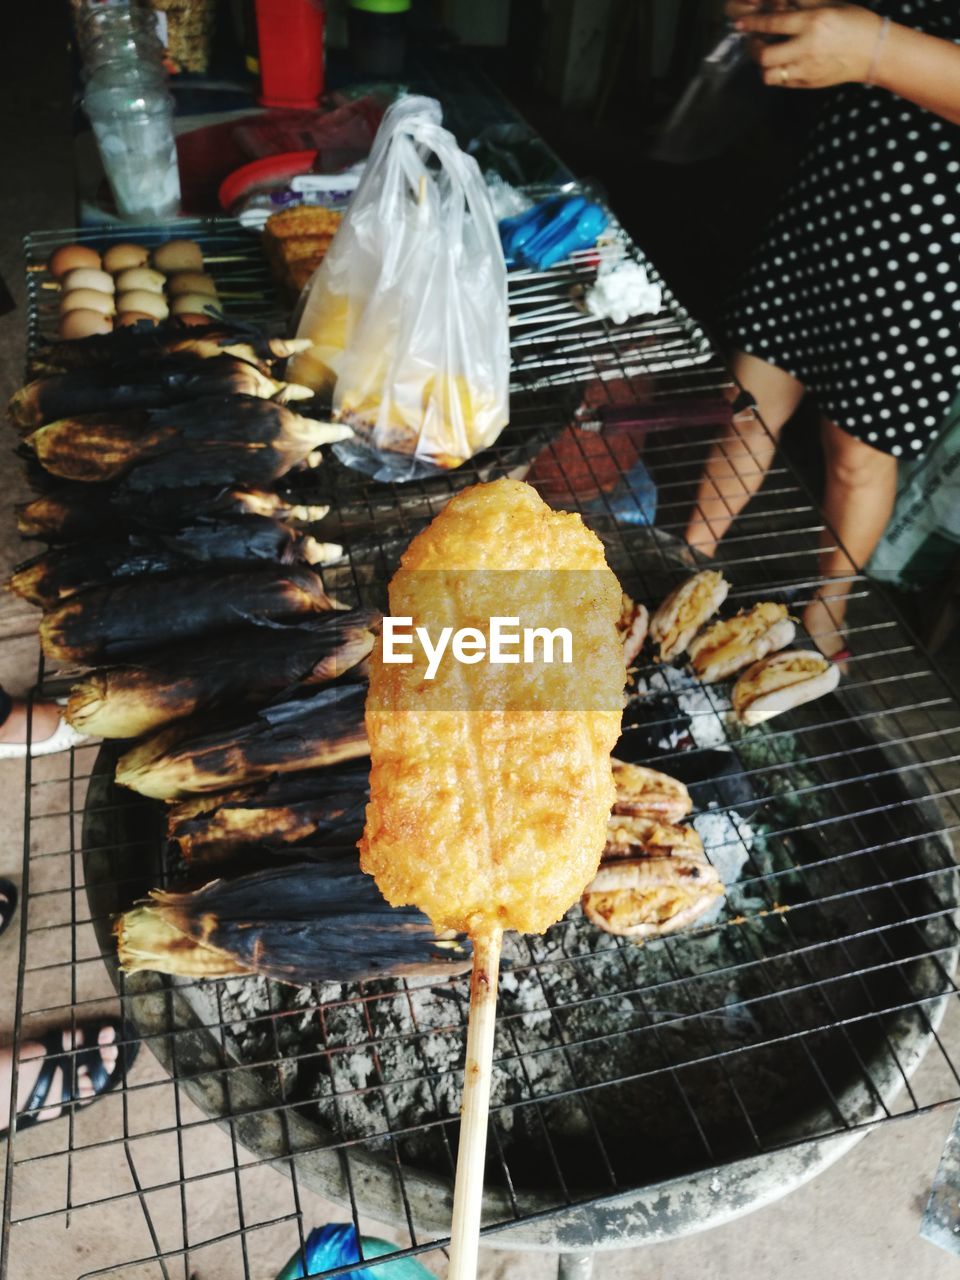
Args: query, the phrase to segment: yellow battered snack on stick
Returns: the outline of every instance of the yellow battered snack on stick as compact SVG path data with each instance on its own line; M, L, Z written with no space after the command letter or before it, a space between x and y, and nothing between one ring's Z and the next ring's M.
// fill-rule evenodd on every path
M483 626L496 613L572 628L574 660L570 666L465 666L448 658L429 682L419 666L384 664L380 641L372 653L366 719L372 759L371 791L360 861L393 905L416 903L438 927L477 935L506 928L541 933L577 900L598 867L615 793L609 754L619 735L625 668L617 627L621 608L621 588L606 564L602 545L575 514L553 512L526 483L504 479L465 490L411 543L390 586L390 613L422 622L441 615L443 622Z

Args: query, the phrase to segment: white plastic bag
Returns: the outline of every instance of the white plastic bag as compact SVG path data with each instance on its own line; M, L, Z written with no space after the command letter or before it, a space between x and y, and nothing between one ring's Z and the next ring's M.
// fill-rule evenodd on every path
M455 467L494 441L508 420L509 347L506 270L489 196L476 162L460 150L453 136L442 127L439 102L411 95L394 103L385 114L356 194L305 299L296 335L312 339L313 348L296 359L288 376L322 391L332 386L334 415L348 422L368 446L400 457L408 466L410 457L436 466Z

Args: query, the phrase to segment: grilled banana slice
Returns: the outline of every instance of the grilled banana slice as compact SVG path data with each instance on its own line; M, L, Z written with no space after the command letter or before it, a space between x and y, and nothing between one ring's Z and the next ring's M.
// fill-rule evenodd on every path
M717 610L726 598L730 585L719 571L707 570L694 575L669 594L655 612L650 623L650 635L659 646L659 661L664 662L670 661L684 652L696 633Z
M656 857L680 854L705 860L702 839L692 826L675 824L654 816L632 817L614 813L608 822L606 843L602 860L645 856Z
M674 854L664 857L647 857L613 862L603 865L584 893L581 903L584 914L593 924L611 934L636 939L649 939L690 927L723 895L724 887L716 870L702 858Z
M756 725L785 711L826 694L836 688L840 679L840 668L818 653L798 650L785 650L756 662L740 676L733 688L732 699L735 714L745 725Z
M785 605L769 602L761 602L729 619L717 621L704 629L688 644L688 651L694 672L704 683L713 683L724 679L771 653L784 648L793 641L796 630Z
M657 770L611 758L617 795L612 814L636 817L648 817L669 823L677 823L689 814L692 808L692 801L685 784Z
M649 613L645 606L633 600L625 591L622 595L621 613L617 628L623 642L625 663L629 667L639 655L647 637L649 625Z

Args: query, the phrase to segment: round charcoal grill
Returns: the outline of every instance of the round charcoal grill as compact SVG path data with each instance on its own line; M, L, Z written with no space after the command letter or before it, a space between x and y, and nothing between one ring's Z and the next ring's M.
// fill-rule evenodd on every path
M957 902L954 864L933 804L913 791L905 758L868 738L850 708L834 697L795 712L789 734L771 724L727 748L667 749L663 766L688 779L698 803L752 829L751 850L718 924L637 947L597 932L575 912L541 939L511 939L500 1004L485 1222L512 1228L487 1244L580 1251L643 1242L704 1228L784 1194L843 1153L867 1123L894 1110L942 1015L957 952L950 916ZM467 978L430 990L394 981L300 992L258 979L203 983L143 974L124 979L113 969L126 1012L161 1061L209 1116L229 1122L236 1138L264 1161L296 1159L297 1177L309 1188L435 1241L449 1229ZM108 920L164 878L162 808L114 787L112 751L102 750L88 796L84 835L86 888L105 954L111 951ZM675 709L672 694L650 696L621 743L621 755L640 745L645 760Z

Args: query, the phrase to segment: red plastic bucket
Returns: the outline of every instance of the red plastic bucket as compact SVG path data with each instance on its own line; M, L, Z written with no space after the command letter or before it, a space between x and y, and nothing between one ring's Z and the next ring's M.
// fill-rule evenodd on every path
M260 103L264 106L278 108L309 108L317 105L324 89L324 31L325 9L323 0L256 0L256 7L261 85Z

